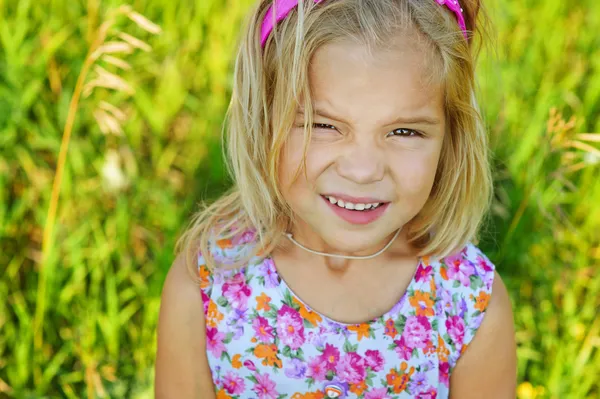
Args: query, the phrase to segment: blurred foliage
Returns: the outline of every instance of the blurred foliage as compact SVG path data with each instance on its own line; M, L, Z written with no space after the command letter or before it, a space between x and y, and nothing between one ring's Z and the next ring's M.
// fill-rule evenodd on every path
M511 293L517 330L519 379L518 398L599 398L600 351L600 182L598 178L600 166L600 134L584 134L600 131L600 37L600 8L597 2L587 1L571 2L526 0L508 2L492 1L490 14L498 34L497 44L486 52L480 63L481 102L491 134L495 156L496 201L488 235L482 247L496 263Z
M105 72L121 77L116 90L102 88L116 82L105 75L103 83L80 101L68 146L51 240L43 238L53 200L51 196L65 126L78 79L103 20L124 1L0 0L0 309L0 397L31 398L152 397L155 332L162 284L173 257L174 243L199 201L214 198L228 186L218 139L231 88L231 71L236 37L251 0L226 1L206 0L133 0L130 7L161 27L162 33L154 37L129 18L117 19L106 42L123 41L124 33L148 43L152 49L110 54L132 65L128 70L109 57L97 60ZM479 80L482 106L493 142L497 196L481 246L497 264L513 299L519 349L519 398L599 398L600 352L600 196L598 134L600 127L600 4L591 0L572 2L528 0L506 2L490 0L488 5L498 42L485 50L480 61ZM93 69L88 80L99 79L103 72Z

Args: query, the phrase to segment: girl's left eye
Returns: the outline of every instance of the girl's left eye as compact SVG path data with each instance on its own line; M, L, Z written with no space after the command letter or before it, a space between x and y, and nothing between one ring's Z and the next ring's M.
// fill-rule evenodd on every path
M328 124L322 123L313 123L313 128L322 129L334 130L337 129L333 126Z
M418 131L410 129L404 128L400 128L392 131L387 135L389 136L404 137L423 137L423 134Z

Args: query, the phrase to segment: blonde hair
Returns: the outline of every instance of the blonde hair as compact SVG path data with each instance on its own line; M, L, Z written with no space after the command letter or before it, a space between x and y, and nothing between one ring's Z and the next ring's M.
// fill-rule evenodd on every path
M303 106L306 120L305 151L310 138L313 112L308 76L309 63L316 50L328 42L351 40L367 45L369 49L390 46L395 36L410 31L429 48L436 59L434 75L443 83L448 126L431 195L421 211L407 226L409 241L418 248L420 256L433 254L443 257L476 239L492 196L492 181L488 157L487 137L475 98L475 61L478 50L474 44L482 35L475 21L480 13L478 0L461 0L470 40L466 41L452 13L432 0L328 0L316 6L312 0L300 0L298 7L276 26L263 49L260 44L260 26L271 0L260 0L252 12L243 31L235 64L233 93L226 116L225 142L229 169L234 181L233 188L225 195L196 213L187 229L177 243L178 252L185 251L188 267L196 274L198 250L202 254L209 269L217 266L209 248L214 239L229 239L249 229L256 231L256 244L251 252L246 254L245 261L256 255L267 256L274 250L293 221L293 216L279 189L277 166L287 135L293 124L298 106Z

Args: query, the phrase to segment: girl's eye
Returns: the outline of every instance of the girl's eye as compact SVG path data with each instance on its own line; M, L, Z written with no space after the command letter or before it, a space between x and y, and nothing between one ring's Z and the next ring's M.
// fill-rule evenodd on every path
M328 124L320 123L313 123L313 128L320 129L324 129L333 130L337 129L333 126Z
M423 137L423 134L415 130L403 128L399 128L394 130L388 134L388 136L405 137Z
M320 123L313 123L312 125L313 129L335 130L337 129L333 126L328 124ZM303 128L306 126L302 123L298 123L296 126L299 128Z

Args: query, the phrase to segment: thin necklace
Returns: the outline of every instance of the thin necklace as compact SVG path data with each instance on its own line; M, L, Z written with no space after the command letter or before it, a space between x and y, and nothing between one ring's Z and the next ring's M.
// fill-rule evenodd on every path
M398 229L393 237L386 246L377 252L371 255L363 256L350 256L335 254L331 254L312 250L308 248L296 241L291 233L285 233L286 237L293 243L304 250L313 254L318 255L337 258L348 259L362 260L371 259L379 255L387 250L392 244L398 236L401 229Z

